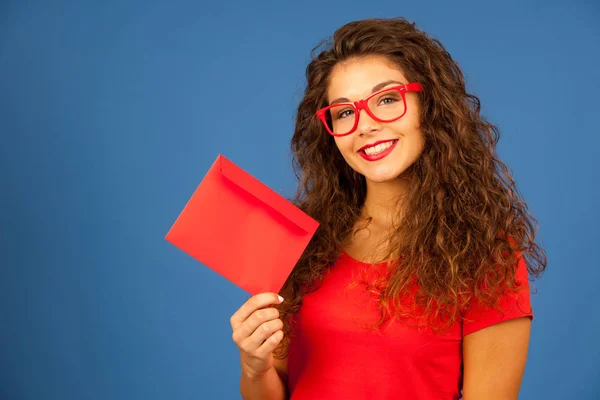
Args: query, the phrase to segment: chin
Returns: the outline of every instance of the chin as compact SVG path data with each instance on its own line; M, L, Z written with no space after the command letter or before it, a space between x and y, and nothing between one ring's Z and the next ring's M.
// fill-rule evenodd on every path
M404 168L401 162L399 163L387 163L379 165L374 165L370 168L362 168L361 174L368 180L377 183L381 183L386 182L397 179L399 177L405 172L406 168Z
M380 183L389 182L397 179L401 176L402 172L403 171L398 171L397 173L375 174L368 174L364 175L366 180L370 181L374 183Z

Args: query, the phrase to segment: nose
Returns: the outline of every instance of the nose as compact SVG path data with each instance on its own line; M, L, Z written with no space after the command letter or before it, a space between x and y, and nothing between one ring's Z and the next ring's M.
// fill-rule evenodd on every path
M361 136L374 133L380 130L381 124L370 116L364 109L360 109L358 116L358 120L357 131Z

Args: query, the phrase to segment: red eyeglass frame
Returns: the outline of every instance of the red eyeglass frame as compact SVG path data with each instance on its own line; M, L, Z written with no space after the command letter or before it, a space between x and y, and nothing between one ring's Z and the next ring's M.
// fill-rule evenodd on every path
M363 109L367 112L370 117L379 122L389 123L397 120L403 117L406 113L408 107L406 105L405 94L408 92L419 92L423 91L422 86L416 82L405 84L387 88L378 91L359 101L343 103L336 103L317 110L316 115L322 122L329 134L338 137L350 135L355 131L358 125L360 117L360 110ZM368 102L371 98L389 90L397 90L400 94L405 105L404 113L398 117L390 120L383 120L376 117L368 107ZM326 112L331 108L340 106L341 105L347 105L353 107L356 115L354 125L348 133L340 134L336 134L330 130L327 121Z

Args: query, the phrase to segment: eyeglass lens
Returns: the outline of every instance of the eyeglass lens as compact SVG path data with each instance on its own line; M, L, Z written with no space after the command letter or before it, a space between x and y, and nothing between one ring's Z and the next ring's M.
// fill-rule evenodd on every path
M394 120L404 114L405 110L405 104L399 91L394 89L383 92L369 99L367 103L367 107L376 118L384 122ZM332 132L339 135L349 133L353 128L358 116L354 107L348 104L340 104L329 109L327 115L327 121Z

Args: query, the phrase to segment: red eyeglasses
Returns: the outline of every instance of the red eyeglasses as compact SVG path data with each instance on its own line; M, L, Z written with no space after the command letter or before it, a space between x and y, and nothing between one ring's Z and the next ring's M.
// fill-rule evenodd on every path
M392 87L377 92L370 95L364 99L355 102L339 103L333 104L318 110L316 113L317 117L322 121L327 131L334 136L345 136L354 132L358 126L360 110L364 109L370 117L377 121L386 123L396 121L405 115L407 108L405 98L406 92L419 92L423 90L419 83L410 83Z

